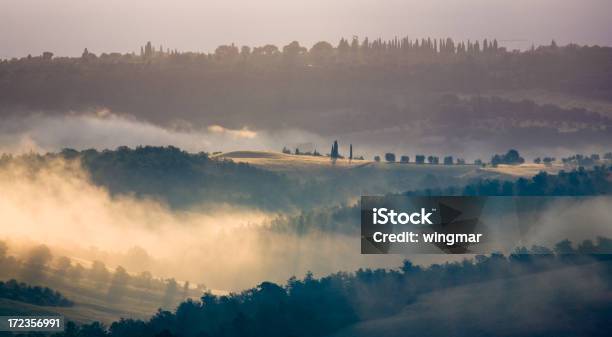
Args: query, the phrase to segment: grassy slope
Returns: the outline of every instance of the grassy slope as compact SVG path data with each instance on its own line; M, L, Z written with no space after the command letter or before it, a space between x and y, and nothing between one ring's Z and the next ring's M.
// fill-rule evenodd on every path
M386 336L390 337L427 336L478 336L549 335L554 336L577 335L590 335L598 331L597 324L606 320L605 313L612 309L612 292L602 279L596 276L600 264L594 264L539 273L508 280L499 280L436 291L422 296L415 302L406 306L403 311L393 316L358 323L334 334L334 337L349 337ZM584 317L589 317L590 321L584 321Z
M561 164L557 164L549 166L545 166L544 164L536 164L528 163L530 164L514 165L499 165L496 167L488 167L483 169L484 171L491 172L517 177L531 177L537 174L541 171L544 171L549 174L557 174L561 170L565 169L570 170L573 168L566 168Z
M357 160L339 159L334 162L328 157L320 157L286 154L274 152L258 151L235 151L215 155L215 157L231 159L236 162L241 162L265 169L285 173L311 173L318 171L323 172L348 170L355 171L367 168L372 168L380 170L384 173L405 173L417 175L435 174L433 175L447 174L459 177L474 177L499 175L503 176L532 176L541 171L546 171L550 173L557 173L563 166L546 167L542 164L526 164L517 166L511 165L501 165L496 168L489 168L483 169L474 165L418 165L414 163L403 164L399 163L376 162L368 160Z
M230 159L235 162L241 162L250 164L254 166L274 171L285 172L325 169L340 169L357 168L366 165L372 165L373 162L365 160L355 160L350 162L346 159L337 159L334 164L329 157L317 156L296 155L264 151L236 151L232 152L217 154L215 157Z

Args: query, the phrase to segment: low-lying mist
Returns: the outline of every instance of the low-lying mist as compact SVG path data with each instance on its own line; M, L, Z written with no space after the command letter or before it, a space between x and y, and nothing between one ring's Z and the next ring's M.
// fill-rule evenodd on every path
M546 156L563 157L576 153L603 153L609 151L609 141L604 140L609 133L606 124L598 126L599 121L585 121L582 128L567 130L559 129L567 123L562 120L555 125L541 124L528 121L518 122L511 119L501 123L495 118L462 117L459 112L447 112L441 116L428 117L421 112L407 112L405 118L414 115L411 121L399 121L392 126L367 124L372 118L367 114L348 111L319 111L311 117L318 121L305 125L287 122L281 128L271 124L266 127L252 128L246 119L240 128L233 129L215 124L204 125L190 120L175 120L167 125L155 124L144 118L102 109L85 112L52 113L26 111L7 115L0 125L0 153L56 152L64 148L85 149L112 149L122 146L134 147L141 145L163 146L172 145L191 152L205 152L247 150L279 151L285 147L307 151L317 150L323 154L327 153L330 145L335 139L339 141L341 154L347 154L352 143L356 155L371 159L376 155L392 152L398 155L408 155L413 159L416 154L430 154L440 156L452 155L457 158L463 158L470 162L479 158L487 161L493 153L504 152L511 148L517 148L527 159ZM323 125L339 125L335 130L320 130ZM354 123L366 125L357 127ZM467 121L469 125L460 124Z
M134 273L147 270L160 277L171 277L205 284L211 289L234 290L252 286L264 280L283 282L293 275L302 276L309 270L319 275L345 270L349 271L365 266L395 267L399 265L403 256L370 257L359 254L359 236L312 231L306 235L280 233L266 229L266 224L278 214L224 204L216 205L203 205L184 210L174 210L159 201L125 195L111 196L106 189L93 184L78 162L58 159L46 162L37 168L11 161L0 169L0 188L3 196L0 200L2 240L7 241L12 249L18 252L34 244L47 244L56 256L65 255L78 261L101 260L112 268L119 265Z
M193 128L189 122L176 122L173 127L163 127L136 119L128 115L119 115L106 110L99 110L95 112L77 113L69 113L62 115L47 115L40 113L21 115L27 117L7 117L0 126L0 153L56 152L64 148L85 149L112 149L122 146L134 147L141 145L161 146L172 145L191 152L204 152L243 150L269 150L280 151L284 145L322 141L320 137L310 133L298 130L286 129L273 132L251 130L246 127L239 129L229 129L219 125L210 125L205 128Z

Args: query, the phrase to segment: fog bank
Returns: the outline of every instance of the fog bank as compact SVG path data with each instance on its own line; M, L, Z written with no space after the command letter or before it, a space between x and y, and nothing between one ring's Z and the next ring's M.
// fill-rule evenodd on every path
M122 265L130 272L151 271L154 275L204 283L212 289L235 290L251 286L265 280L283 282L293 275L302 276L308 271L323 275L342 270L351 271L364 266L394 267L400 265L402 256L371 257L359 255L359 238L345 235L314 232L304 236L288 233L277 233L261 228L277 214L226 205L208 205L184 211L176 211L159 202L127 196L111 197L106 189L93 185L78 163L57 160L37 169L12 162L0 169L0 189L4 192L0 202L2 240L7 240L13 247L44 243L54 251L78 260L101 260L111 267Z

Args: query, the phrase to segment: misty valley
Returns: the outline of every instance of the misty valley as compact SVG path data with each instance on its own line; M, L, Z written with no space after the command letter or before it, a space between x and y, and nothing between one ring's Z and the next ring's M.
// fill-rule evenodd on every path
M300 41L254 46L226 43L209 52L181 51L147 42L135 52L94 51L94 45L75 56L56 55L51 51L8 58L0 54L0 316L64 318L60 331L0 331L0 336L111 337L364 336L606 336L611 325L612 292L612 47L556 42L514 50L507 40L395 37L387 39L352 36L335 43L316 41L306 48ZM432 248L431 253L387 251L364 253L363 201L366 196L410 199L488 197L512 202L485 205L499 212L487 219L500 225L489 232L451 232L446 227L467 214L447 207L415 207L404 212L394 205L372 209L373 225L401 228L398 235L376 229L373 243L420 243ZM410 232L409 225L432 225L430 232ZM483 251L456 248L462 245L488 244Z
M322 291L332 291L355 313L324 329L327 333L364 319L378 319L375 308L385 302L387 287L391 279L409 277L399 266L410 262L403 256L371 256L359 254L359 206L356 199L360 194L379 193L382 185L389 192L413 195L606 195L612 187L609 177L612 171L605 160L594 161L590 168L577 167L574 161L567 161L566 167L555 174L541 173L534 177L522 178L476 165L467 165L473 172L467 175L456 167L437 164L368 163L349 166L330 160L293 170L267 169L263 166L234 162L224 157L188 153L173 147L147 147L131 149L124 147L113 150L66 150L56 153L3 156L0 162L0 182L4 197L1 204L4 217L22 226L5 227L1 249L2 277L7 280L1 312L44 313L57 312L78 323L100 321L109 324L121 317L146 319L159 308L172 311L186 299L208 298L219 306L227 300L248 304L258 292L267 293L272 285L289 300L298 295L272 283L262 283L257 290L241 291L265 280L330 288ZM594 263L607 265L607 255L598 255L610 249L611 241L603 236L582 242L555 241L552 235L547 242L533 242L534 256L518 249L501 255L482 256L454 259L444 255L407 257L419 264L418 273L448 273L455 268L481 268L484 261L502 261L509 264L508 274L483 274L476 279L431 285L427 289L444 289L458 282L474 282L539 272L531 263L555 270L566 265L581 269ZM418 169L436 166L446 172L436 188L428 182L428 173ZM396 286L407 291L404 306L419 300L409 293L427 291L396 280ZM42 290L29 284L52 288L30 300L25 294ZM384 309L390 316L402 312L400 303ZM382 302L377 304L359 295L365 289ZM599 224L582 224L584 233L595 231ZM44 298L58 290L59 301ZM382 279L366 277L370 273L381 273ZM564 225L556 224L546 230L559 230ZM412 175L410 180L398 179L403 174ZM369 178L367 184L359 184L365 174ZM301 156L286 155L298 163ZM272 188L282 189L282 200L278 194ZM375 175L371 171L383 171L389 174ZM601 234L612 235L608 226ZM20 286L14 279L29 283ZM222 176L224 184L214 184ZM577 225L570 220L566 226ZM33 207L27 213L23 207Z

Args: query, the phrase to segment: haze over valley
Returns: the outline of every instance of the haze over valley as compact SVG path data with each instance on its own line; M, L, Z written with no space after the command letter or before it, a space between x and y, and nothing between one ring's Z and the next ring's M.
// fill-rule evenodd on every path
M233 1L19 1L7 0L0 17L0 111L0 315L64 315L67 325L53 337L170 337L403 336L410 335L605 336L612 311L612 224L609 204L612 191L612 45L609 15L612 5L604 0L487 1L483 0ZM483 246L433 244L425 254L368 254L367 207L362 196L380 196L381 200L475 202L478 216L440 202L426 211L439 218L435 232L446 238L458 223L488 239Z

